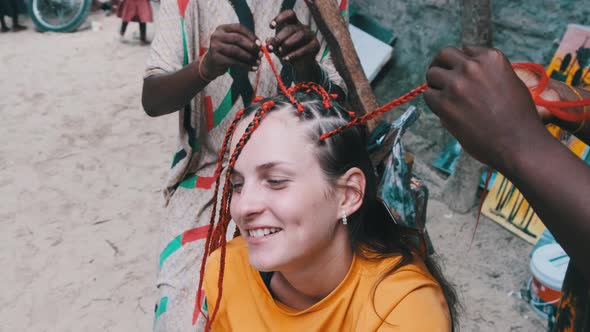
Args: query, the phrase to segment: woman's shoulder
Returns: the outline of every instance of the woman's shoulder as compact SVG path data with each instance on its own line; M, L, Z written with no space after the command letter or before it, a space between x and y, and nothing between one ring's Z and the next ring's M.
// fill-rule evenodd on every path
M238 237L227 243L226 248L224 264L224 287L226 286L230 287L233 285L241 285L242 283L239 279L247 272L248 266L248 261L247 246L242 237ZM215 300L217 297L219 274L221 266L221 248L217 248L207 259L205 270L203 284L208 300ZM228 266L231 270L231 273L228 273Z
M402 258L401 254L383 257L379 254L376 254L369 250L363 248L362 257L360 257L361 264L365 270L370 270L377 273L389 271L400 264ZM420 256L414 253L411 258L406 260L403 264L395 269L390 275L398 277L403 273L403 275L412 275L416 278L436 282L430 273L423 260Z
M429 330L430 327L435 328L431 331L447 331L446 327L450 327L450 316L447 304L441 287L429 272L427 267L419 256L413 256L412 260L391 272L394 267L401 261L401 255L384 258L372 265L368 264L368 268L373 270L372 273L378 273L380 280L374 289L374 304L381 316L386 318L387 323L399 326L412 327L408 330ZM429 316L429 322L425 323L421 318L425 315Z
M400 294L400 300L402 300L404 295L425 287L430 288L436 293L440 292L442 296L442 292L441 287L430 273L422 260L417 256L413 256L412 261L408 262L385 276L379 287L382 287L381 291L387 291L391 289L395 289L402 294ZM395 258L392 258L390 264L383 264L384 267L391 269L392 264L396 264L401 260L400 256ZM388 270L382 272L388 273Z

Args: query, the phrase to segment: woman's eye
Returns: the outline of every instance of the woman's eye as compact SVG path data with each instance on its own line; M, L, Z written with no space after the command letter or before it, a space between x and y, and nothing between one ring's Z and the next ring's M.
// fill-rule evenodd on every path
M282 188L288 181L289 180L281 179L268 179L267 181L271 187L276 188Z
M232 183L232 190L236 192L240 192L243 186L243 184L241 183Z

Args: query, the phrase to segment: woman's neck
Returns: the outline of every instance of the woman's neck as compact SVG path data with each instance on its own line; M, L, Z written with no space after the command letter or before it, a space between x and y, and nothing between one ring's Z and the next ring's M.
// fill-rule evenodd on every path
M270 287L275 298L282 303L296 310L304 310L320 301L331 293L345 278L349 270L353 260L353 253L348 241L346 241L346 246L327 248L322 255L318 256L311 262L305 262L305 266L294 269L275 272L271 280Z

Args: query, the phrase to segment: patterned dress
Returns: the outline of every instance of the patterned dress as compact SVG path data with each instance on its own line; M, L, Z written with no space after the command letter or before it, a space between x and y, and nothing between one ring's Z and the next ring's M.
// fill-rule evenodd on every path
M152 10L150 0L125 0L117 7L117 16L125 22L133 22L148 23L153 21Z
M154 331L196 331L191 321L195 305L200 265L211 212L214 177L217 155L225 133L237 110L250 103L255 95L268 96L277 94L276 81L268 64L264 59L258 73L247 72L239 68L231 68L226 74L215 79L179 112L179 130L178 145L164 189L166 204L166 220L162 220L158 247L160 253L157 285L159 292L154 323ZM241 23L250 29L263 41L273 36L275 32L268 25L282 10L293 9L302 23L309 25L314 32L318 30L304 1L286 0L162 0L157 25L157 33L153 42L144 77L175 72L205 54L211 34L222 24ZM336 85L345 91L345 85L333 65L328 48L322 36L317 33L321 48L317 58L328 85ZM285 82L293 82L292 69L287 65L281 67L279 61L275 61ZM340 0L340 11L347 14L347 0ZM202 329L200 319L198 331Z

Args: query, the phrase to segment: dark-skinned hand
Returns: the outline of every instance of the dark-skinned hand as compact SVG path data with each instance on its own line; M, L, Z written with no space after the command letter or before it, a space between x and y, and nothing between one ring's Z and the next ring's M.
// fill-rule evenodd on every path
M462 145L465 150L477 159L503 172L509 168L512 159L523 149L534 149L535 141L544 139L548 135L538 114L527 86L518 77L506 57L499 50L476 47L467 47L462 50L452 47L446 47L436 56L426 74L426 79L430 89L425 91L424 98L431 110L439 117L441 122Z
M286 10L282 12L270 23L270 27L277 30L275 37L268 39L267 43L269 51L273 52L283 61L293 64L297 70L301 70L308 66L315 64L315 59L320 49L320 45L315 35L308 26L301 23L293 10Z
M261 53L259 49L260 40L246 27L240 24L219 25L211 36L209 49L202 61L204 61L201 67L202 75L210 79L213 79L225 73L229 67L236 65L244 69L251 71L257 70L260 63Z

